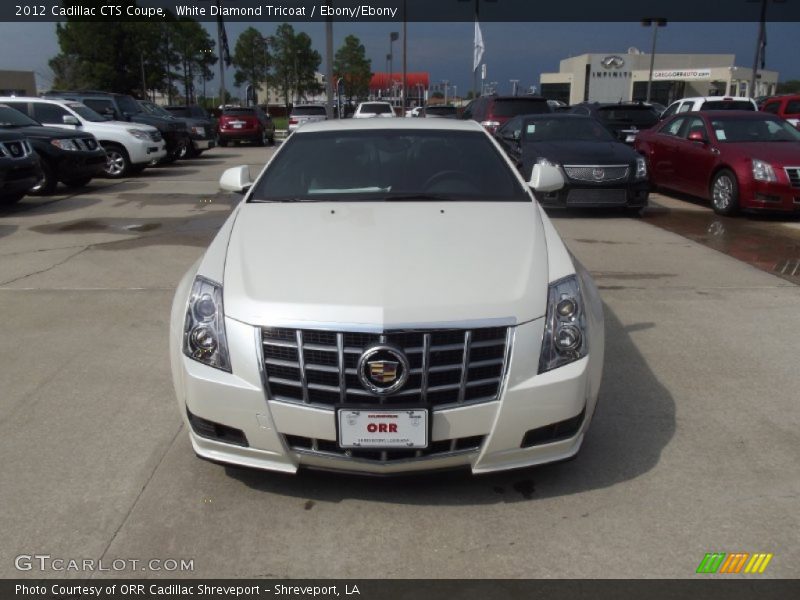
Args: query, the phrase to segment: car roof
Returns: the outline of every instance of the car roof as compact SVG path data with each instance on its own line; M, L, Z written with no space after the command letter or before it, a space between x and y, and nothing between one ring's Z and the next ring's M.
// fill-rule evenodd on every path
M446 119L433 119L429 121L424 119L412 119L398 118L396 119L339 119L309 123L298 129L294 135L328 131L381 130L439 130L484 132L485 130L475 121L461 121Z
M755 120L762 120L766 119L775 120L783 120L778 117L770 113L766 113L761 111L741 110L707 110L705 111L694 111L681 113L675 116L696 115L704 115L710 118L717 118L734 117Z
M749 101L753 100L751 98L743 96L699 96L697 97L688 97L677 100L674 102L685 101Z
M57 104L74 103L80 103L78 101L60 98L44 98L32 96L0 96L0 102L13 101L36 102L41 102Z

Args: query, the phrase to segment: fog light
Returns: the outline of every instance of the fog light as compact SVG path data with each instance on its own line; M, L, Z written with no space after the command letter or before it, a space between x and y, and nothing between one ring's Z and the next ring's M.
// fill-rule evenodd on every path
M577 327L570 325L560 325L556 331L555 339L555 343L559 350L566 351L571 351L577 348L581 342L581 334Z

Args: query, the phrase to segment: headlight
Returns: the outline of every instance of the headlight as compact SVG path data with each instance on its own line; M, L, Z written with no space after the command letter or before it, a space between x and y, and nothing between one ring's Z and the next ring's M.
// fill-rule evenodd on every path
M771 165L764 161L757 159L752 159L752 170L754 179L758 181L773 182L777 180L775 173Z
M73 139L53 139L50 143L54 146L62 150L69 151L75 151L80 150Z
M635 179L645 179L648 175L647 170L647 166L646 161L644 157L640 157L636 159L636 172Z
M577 275L572 275L549 284L548 307L538 372L543 373L575 361L586 356L588 352L588 344L584 309L582 295Z
M137 139L144 140L149 140L150 136L147 131L142 130L138 129L127 129L127 132Z
M222 298L222 287L218 284L198 276L195 280L189 300L186 313L183 340L183 351L185 355L197 361L212 367L226 371L231 373L231 368L224 323L224 314Z
M197 136L204 137L205 137L206 133L205 132L205 128L201 126L193 126L191 129L192 133Z

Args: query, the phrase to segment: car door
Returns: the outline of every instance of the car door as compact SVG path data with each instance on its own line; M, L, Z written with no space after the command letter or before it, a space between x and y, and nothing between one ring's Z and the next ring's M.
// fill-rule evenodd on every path
M676 178L684 192L706 198L708 191L708 182L719 153L711 141L707 124L701 116L687 116L675 139L675 150L673 161L677 176ZM690 139L690 136L702 136L702 140Z
M654 184L675 189L681 189L675 165L675 156L677 145L677 137L687 117L678 116L666 121L650 139L648 157Z

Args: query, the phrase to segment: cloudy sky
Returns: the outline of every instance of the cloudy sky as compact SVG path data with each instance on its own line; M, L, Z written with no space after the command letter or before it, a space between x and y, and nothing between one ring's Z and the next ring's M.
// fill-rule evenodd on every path
M498 82L500 93L510 91L510 79L520 79L521 90L539 84L539 73L557 71L560 59L589 52L622 53L633 46L649 53L652 30L635 23L482 23L485 51L484 59L488 66L488 80ZM471 90L473 23L409 23L408 28L408 71L429 71L433 83L447 79L458 87L458 94ZM752 67L757 31L757 23L672 23L659 31L657 51L679 53L733 53L738 66ZM35 70L42 90L48 88L53 80L47 61L59 51L53 23L0 23L0 69ZM780 80L800 79L800 64L797 60L800 23L768 23L767 69L780 72ZM364 43L374 71L385 71L390 31L401 31L399 24L383 23L355 24L336 23L334 27L334 48L338 47L347 34L357 35ZM295 28L310 34L317 49L324 56L324 25L317 23L294 23ZM232 22L226 24L231 50L238 35L249 24ZM394 42L395 70L401 70L401 42ZM273 33L276 23L254 24L265 36ZM215 24L205 24L215 37Z

